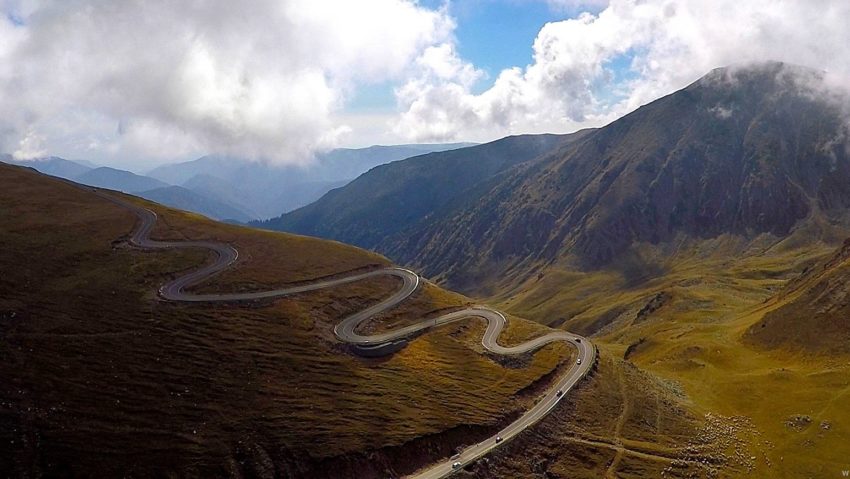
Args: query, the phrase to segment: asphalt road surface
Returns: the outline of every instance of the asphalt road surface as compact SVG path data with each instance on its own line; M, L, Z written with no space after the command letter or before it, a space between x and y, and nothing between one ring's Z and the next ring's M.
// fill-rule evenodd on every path
M130 242L137 247L149 249L202 248L214 251L217 255L216 260L171 281L159 288L158 294L166 300L186 302L248 301L260 299L281 297L293 294L329 288L378 276L395 276L402 280L402 287L385 299L340 321L333 330L341 342L363 346L376 346L407 338L421 331L470 318L484 318L488 324L482 339L482 345L491 352L502 355L515 355L533 351L547 344L558 341L568 342L578 350L577 361L533 407L494 436L467 448L451 458L446 458L410 476L419 479L429 479L446 477L507 442L548 414L591 369L596 357L596 351L592 343L585 338L562 331L555 331L512 347L498 345L497 339L507 323L506 318L499 312L484 306L477 306L453 312L434 318L425 319L415 324L384 333L366 336L357 333L357 327L364 321L399 304L410 296L420 284L420 277L410 270L392 267L286 288L249 293L195 294L184 291L188 287L200 283L231 266L238 258L238 251L228 244L209 241L158 241L150 239L150 233L158 218L153 211L96 189L90 189L100 196L133 212L140 220L130 237Z

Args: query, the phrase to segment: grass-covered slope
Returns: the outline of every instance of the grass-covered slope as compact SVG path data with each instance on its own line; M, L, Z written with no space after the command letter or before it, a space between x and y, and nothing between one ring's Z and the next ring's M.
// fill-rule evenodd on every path
M697 466L697 475L667 473L665 477L771 477L784 478L840 476L850 452L850 409L846 405L850 393L845 306L847 248L834 252L830 242L798 241L797 235L811 232L797 231L785 239L764 235L751 242L729 236L710 241L678 241L674 249L643 245L630 263L583 273L552 266L502 298L501 309L592 336L603 357L600 373L587 387L601 391L594 404L600 406L597 417L611 418L613 414L604 404L617 404L618 398L645 398L631 403L628 412L642 429L622 432L619 437L633 449L643 442L665 441L672 451L706 455L711 467ZM582 469L590 471L569 477L660 477L657 462L626 451L612 472L611 467L618 450L610 432L596 432L604 444L575 444L583 453ZM694 434L669 443L663 431L656 440L650 433L655 423L650 411L653 393L669 399L664 386L657 392L645 387L659 379L677 399L671 406L685 409L675 421L661 415L661 425ZM522 451L506 456L489 477L515 476L532 466ZM619 361L640 369L625 367L627 387L609 398ZM554 458L561 454L556 446L528 445ZM586 436L587 415L578 415L575 428ZM549 469L567 471L565 461L552 459ZM651 382L629 383L629 375L654 378ZM553 429L546 437L564 437L562 429ZM587 403L577 397L580 408ZM714 468L719 476L708 474Z
M805 223L822 222L843 227L845 235L850 234L850 146L846 132L845 96L830 90L821 72L786 64L770 63L717 69L688 87L646 105L608 125L581 136L569 145L505 172L441 214L427 217L397 237L387 237L375 248L396 261L420 267L427 276L441 280L448 287L488 295L484 286L510 287L538 274L542 264L569 263L573 270L595 270L629 260L637 244L674 247L682 239L711 241L730 236L748 241L765 234L784 239ZM346 208L336 208L333 226L357 217L350 211L358 205L358 197L348 197ZM428 183L426 174L406 181ZM812 229L806 241L822 240ZM360 229L364 235L374 231L366 226Z
M549 346L520 365L503 366L479 351L482 325L467 322L422 336L396 355L375 361L352 356L333 339L332 328L339 317L380 299L397 287L389 278L252 305L187 305L159 301L153 292L164 280L207 261L206 251L139 251L123 242L137 220L131 213L87 191L22 168L0 165L0 408L0 476L114 476L377 477L397 475L428 462L448 448L528 407L530 386L569 355L563 346ZM236 227L144 202L160 216L153 238L208 239L230 242L241 251L237 266L201 288L224 290L262 288L388 263L383 257L337 243ZM391 320L463 304L464 298L429 285L396 311ZM514 319L509 334L534 334L540 327Z
M372 249L408 238L406 230L421 224L440 220L454 208L455 201L474 193L477 186L514 166L531 160L563 143L567 143L583 136L586 131L571 135L525 135L509 137L485 144L453 150L426 154L379 166L370 170L345 186L331 191L315 202L274 219L257 223L260 227L333 239Z
M826 355L850 355L850 260L850 239L840 248L825 260L808 268L801 276L793 281L778 295L770 301L770 309L761 320L748 330L747 339L752 344L771 349L781 349L799 352Z

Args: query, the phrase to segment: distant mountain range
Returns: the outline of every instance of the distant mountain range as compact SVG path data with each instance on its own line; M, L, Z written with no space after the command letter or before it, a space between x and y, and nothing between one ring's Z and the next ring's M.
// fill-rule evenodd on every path
M165 186L144 191L140 195L149 200L166 205L177 207L181 209L198 213L211 218L220 218L240 222L246 222L249 218L246 212L228 203L217 200L180 186Z
M149 190L153 190L169 186L168 184L150 177L135 174L127 171L105 167L99 167L86 172L73 178L77 182L93 186L112 189L127 192L144 192Z
M149 172L149 176L170 184L183 186L200 194L217 198L239 207L254 218L262 219L274 217L314 201L333 188L340 187L373 167L394 161L434 151L451 150L471 145L467 143L387 146L375 146L359 149L337 149L317 156L313 162L304 166L278 166L220 156L207 156L193 161L159 167Z
M479 199L487 189L486 185L499 180L500 174L519 164L529 161L561 145L568 144L586 135L589 130L571 135L525 135L509 137L489 143L455 150L431 153L377 167L364 174L346 186L332 191L314 203L271 220L251 223L260 227L334 239L367 248L381 250L384 245L414 226L448 216L459 207Z
M433 151L442 151L469 146L469 143L386 146L376 146L360 149L339 149L320 155L309 165L301 167L283 167L233 158L209 156L193 161L159 167L146 176L119 169L98 166L86 161L72 161L56 157L22 161L15 160L9 155L0 155L0 161L34 168L43 173L68 179L85 184L134 194L170 206L199 213L215 219L243 222L275 216L317 199L330 190L344 185L353 178L373 167L388 162Z
M32 160L22 161L15 160L10 154L0 155L0 161L21 166L25 166L33 168L42 173L63 178L70 179L80 176L96 168L85 165L80 162L71 161L56 157L50 157Z
M789 237L802 222L819 221L828 226L815 236L836 238L826 230L842 228L850 210L850 146L844 134L845 117L837 105L820 93L821 73L780 63L767 63L746 68L718 69L688 87L649 104L603 128L545 142L537 148L518 147L524 137L394 163L373 170L312 204L261 225L265 227L331 238L375 249L402 263L410 264L458 289L474 288L489 279L510 275L520 282L547 263L568 263L579 269L594 269L623 260L637 244L662 245L684 238L702 240L729 234L744 239L766 234L779 238ZM493 168L467 169L486 161L495 162Z

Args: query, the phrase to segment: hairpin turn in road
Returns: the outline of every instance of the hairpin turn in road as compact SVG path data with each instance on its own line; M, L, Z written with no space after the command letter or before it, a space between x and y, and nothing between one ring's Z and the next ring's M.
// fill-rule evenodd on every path
M417 479L432 479L446 477L497 448L540 420L554 408L579 381L589 373L596 358L596 348L585 338L562 331L555 331L515 346L505 347L498 344L497 339L508 322L503 314L484 306L476 306L420 321L415 324L384 333L365 336L356 332L358 326L366 320L397 305L408 298L420 284L419 275L407 269L392 267L285 288L258 292L238 293L195 294L184 291L189 287L202 282L231 266L238 258L238 251L230 245L212 241L158 241L149 238L158 217L153 211L95 189L96 194L133 212L140 220L130 236L130 244L147 249L199 248L211 250L217 254L215 261L177 278L159 288L158 293L165 300L187 302L229 302L276 298L299 293L330 288L378 276L394 276L402 280L402 287L387 298L343 319L335 326L334 333L341 342L359 346L377 346L408 338L421 331L470 318L482 318L487 321L487 327L482 339L482 345L491 352L502 355L515 355L533 351L551 342L564 341L578 349L576 362L531 409L492 437L466 448L457 455L427 467L412 476Z

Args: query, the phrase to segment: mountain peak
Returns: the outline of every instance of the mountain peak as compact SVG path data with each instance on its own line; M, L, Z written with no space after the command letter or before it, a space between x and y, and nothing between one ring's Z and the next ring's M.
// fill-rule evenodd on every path
M760 61L739 63L724 67L714 69L685 89L688 90L699 89L744 91L757 98L772 93L798 93L824 90L825 86L824 81L826 72L805 66L777 61Z
M476 275L495 275L494 271L529 271L541 263L570 262L588 270L620 263L634 245L663 245L684 237L700 241L727 235L749 241L765 233L781 239L792 234L798 223L826 215L832 222L850 205L850 165L843 110L823 86L824 72L780 62L761 62L718 68L686 88L651 103L536 160L531 166L509 169L480 188L479 194L454 200L450 210L428 216L401 231L368 229L383 240L373 246L398 261L422 267L427 275L447 279L452 286L462 288L477 284ZM348 220L339 217L333 223L338 230ZM341 197L357 185L353 184L337 194ZM357 224L352 213L351 230ZM295 228L295 232L317 234Z

